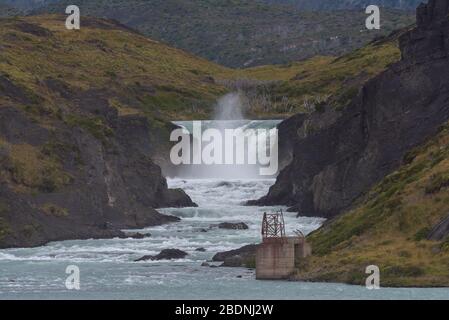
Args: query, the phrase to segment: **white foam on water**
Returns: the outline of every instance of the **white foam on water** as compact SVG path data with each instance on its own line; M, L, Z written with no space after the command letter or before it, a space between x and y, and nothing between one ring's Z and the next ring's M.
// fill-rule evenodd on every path
M331 284L317 284L282 282L262 282L254 280L254 272L238 268L209 268L200 266L202 262L210 260L215 253L238 248L261 240L260 229L263 213L287 208L281 207L251 207L242 205L248 200L258 198L267 193L274 180L246 179L172 179L168 181L169 187L184 189L199 206L198 208L166 208L158 211L181 217L181 222L132 231L152 234L150 238L70 241L50 243L44 247L0 250L0 298L17 299L21 298L48 299L56 298L119 299L284 299L350 298L358 299L362 297L382 299L386 297L406 298L449 297L448 291L433 289L383 289L382 293L370 292L360 287ZM319 218L296 217L294 213L285 212L286 231L289 236L298 228L307 234L320 226L324 220ZM151 261L133 262L144 255L157 255L162 249L175 248L185 251L189 254L183 259L168 261ZM65 269L70 264L77 264L81 269L82 291L74 293L66 290L64 284L66 278ZM245 222L249 230L223 230L213 226L221 222ZM197 248L204 248L207 252L198 252Z

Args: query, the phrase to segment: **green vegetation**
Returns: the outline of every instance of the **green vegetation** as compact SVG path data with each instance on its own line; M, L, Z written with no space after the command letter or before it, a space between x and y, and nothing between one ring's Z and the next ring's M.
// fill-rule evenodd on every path
M4 19L0 21L0 37L3 47L0 57L0 76L4 76L17 93L15 102L7 95L0 95L0 103L4 105L19 102L23 109L37 117L51 116L56 119L67 113L73 116L77 111L73 105L80 99L92 99L92 103L100 103L105 100L110 101L113 106L129 113L142 113L151 118L161 117L170 119L196 117L207 117L216 99L227 91L225 87L213 83L212 75L221 73L225 68L148 39L109 21L84 18L84 27L79 31L67 31L64 26L65 16L37 16L33 17ZM97 125L85 123L95 134L99 134ZM86 116L81 113L79 117Z
M42 146L41 152L44 156L49 157L52 161L57 162L63 162L65 157L73 157L75 164L79 166L83 166L83 162L81 156L81 151L78 146L64 143L52 137L47 143Z
M442 187L443 188L449 187L449 172L444 172L446 173L439 173L431 176L427 185L425 191L428 194L434 194L441 191Z
M65 208L60 207L54 204L48 203L46 204L45 204L40 208L46 215L56 217L67 217L69 214L68 210Z
M113 130L109 126L104 123L103 119L98 117L96 118L88 117L84 116L84 117L77 115L68 115L64 120L69 126L74 127L79 127L85 129L97 139L101 141L106 145L108 137L113 136Z
M20 104L23 109L38 119L46 116L82 126L103 142L107 138L109 129L99 119L78 111L74 103L80 99L89 98L104 101L121 115L143 114L150 119L170 120L210 118L216 98L232 90L244 90L249 100L249 116L256 118L286 117L298 112L311 112L329 104L338 109L346 106L365 81L381 72L390 64L400 59L400 53L397 47L398 33L338 58L318 56L307 60L284 65L264 66L238 70L223 67L143 37L109 21L85 18L83 28L79 31L69 31L64 29L64 16L37 16L33 17L0 20L0 37L6 46L0 57L0 75L9 81L21 95ZM0 96L0 102L11 103L12 97Z
M9 205L5 202L0 199L0 240L4 238L10 231L9 225L8 225L6 221L2 216L7 213L9 209Z
M60 163L46 156L36 147L26 144L17 144L13 145L9 145L10 151L9 158L10 164L7 171L2 172L2 178L14 184L17 192L30 192L37 191L46 193L55 191L71 183L72 177L68 173L64 172Z
M368 31L363 27L366 17L365 10L313 11L298 10L293 6L270 3L266 0L92 0L78 0L77 3L85 14L98 17L108 17L116 19L122 23L138 30L147 36L225 66L242 68L251 66L273 64L282 64L305 59L318 55L338 56L352 51L365 45L375 38L412 24L415 19L413 12L395 10L387 8L382 8L382 30ZM64 0L59 3L42 9L41 12L63 13L67 5L72 4L69 0Z
M0 240L7 236L10 231L9 228L9 226L4 219L0 217Z
M447 240L440 242L427 240L430 230L449 214L449 190L447 182L449 171L449 125L445 125L436 137L409 153L403 166L397 171L388 176L374 188L356 208L336 218L308 237L313 247L314 255L305 262L298 274L299 278L318 280L325 279L360 284L367 278L364 272L367 265L374 264L380 266L382 286L422 286L449 285L449 274L446 269L449 264Z
M399 61L401 56L397 41L402 32L393 34L386 38L381 39L351 53L337 58L333 57L316 57L303 61L277 66L264 66L239 70L229 70L218 80L229 88L245 90L250 100L250 108L249 113L254 116L273 117L288 116L295 113L318 111L326 104L338 109L344 108L357 94L364 83L384 70L393 63Z

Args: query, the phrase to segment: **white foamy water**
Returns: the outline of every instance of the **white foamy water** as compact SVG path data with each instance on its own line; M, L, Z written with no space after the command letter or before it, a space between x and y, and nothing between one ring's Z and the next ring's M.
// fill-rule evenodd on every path
M256 199L267 193L270 186L274 183L274 179L258 179L257 166L224 167L218 166L209 168L198 166L180 173L183 178L168 180L170 188L183 188L200 207L195 208L161 209L160 212L181 217L181 222L138 230L142 233L151 233L151 237L143 239L115 239L54 242L38 248L0 250L0 299L217 299L437 299L449 299L449 289L384 289L371 291L361 287L338 284L271 281L256 281L253 270L238 268L222 268L200 267L203 262L211 259L215 253L238 248L244 245L261 242L260 227L263 213L286 209L281 207L247 207L242 204L248 200ZM252 129L271 129L280 121L258 121L234 120L230 121L203 121L204 129L214 127ZM320 226L324 220L317 218L296 218L294 213L285 212L287 234L291 235L294 230L301 229L306 235ZM157 261L133 262L144 255L154 255L168 248L182 249L188 253L187 258L173 261ZM65 288L66 269L70 264L80 267L81 291L70 291ZM212 226L221 222L244 222L249 226L249 230L222 230ZM237 112L239 104L235 96L230 96L221 102L234 105L232 117ZM190 131L192 122L177 122ZM198 252L197 248L204 248L206 252ZM231 116L225 113L224 118Z
M263 212L281 209L277 207L263 208L241 206L243 202L264 195L274 180L190 180L177 179L169 181L170 187L182 187L199 206L198 208L166 209L160 211L182 217L182 222L140 230L152 234L151 238L72 241L58 242L37 248L0 250L0 299L21 299L25 298L42 299L346 299L449 299L449 289L385 289L370 291L362 287L338 284L271 281L255 281L254 271L240 268L220 268L200 267L201 263L210 259L216 252L238 248L244 245L260 241L260 223ZM147 254L155 254L166 248L178 248L190 254L184 259L174 261L144 262L133 262L133 260ZM323 220L316 218L295 218L294 214L286 213L287 234L298 228L307 233L319 227ZM81 273L81 291L70 291L65 289L66 267L73 264L79 266ZM209 229L210 225L224 221L248 223L249 230L236 231ZM207 252L194 251L202 246Z
M190 164L186 165L181 165L178 169L177 176L192 179L208 179L212 178L219 179L243 179L274 178L277 174L278 164L277 147L275 154L273 148L278 138L276 129L274 130L281 120L208 120L206 121L178 121L173 123L183 128L189 133L193 135L189 153L190 158ZM193 157L203 159L203 154L206 150L210 151L210 146L213 146L213 154L218 151L221 164L206 165L203 160L201 164L193 164ZM220 137L219 141L212 139L212 141L202 141L202 137L198 137L194 134L196 130L202 134L210 129L216 130ZM262 163L268 161L274 172L267 176L266 173L262 173L262 168L268 169L268 163ZM226 137L226 130L232 130L239 139ZM234 164L230 165L226 165L226 153L230 154ZM266 155L267 159L261 159L261 155ZM196 144L198 150L194 150L194 144ZM241 141L242 145L238 145L237 140Z

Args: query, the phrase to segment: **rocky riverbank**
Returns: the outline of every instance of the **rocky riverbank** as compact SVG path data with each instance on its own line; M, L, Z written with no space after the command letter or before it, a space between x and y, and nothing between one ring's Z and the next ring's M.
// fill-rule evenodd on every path
M305 215L328 217L333 217L351 207L355 201L384 177L399 167L403 162L404 157L412 148L417 146L436 133L439 127L449 119L449 92L447 85L449 78L449 64L447 44L449 38L446 1L432 1L426 6L421 6L418 10L417 18L418 24L417 28L401 36L399 40L402 57L401 61L390 66L387 70L364 85L352 102L341 111L328 108L310 115L297 115L286 121L280 127L280 139L288 139L293 147L293 161L280 173L276 183L266 196L249 204L268 205L288 205L293 210Z
M139 75L139 68L154 66L157 62L145 63L146 54L128 50L119 57L112 57L115 67L112 71L110 63L104 64L104 52L114 52L110 47L123 43L122 36L127 39L126 44L138 46L155 54L167 50L164 58L176 56L195 60L191 57L153 42L113 22L97 19L86 19L84 29L77 34L77 49L89 52L89 57L72 56L66 49L73 40L63 27L63 22L59 16L0 20L0 35L1 41L0 58L8 63L0 64L0 248L39 246L51 241L77 239L123 237L121 229L144 227L179 221L179 218L158 213L155 208L195 206L189 196L180 189L170 190L158 164L162 162L169 149L169 134L174 125L152 112L144 112L151 94L156 94L152 79L148 79L148 72ZM128 72L131 67L137 65L136 70ZM37 46L41 48L39 52L33 51ZM130 73L134 82L128 79Z
M367 277L366 268L371 265L379 266L381 287L437 287L448 286L449 240L448 218L449 206L449 123L449 50L449 3L444 0L430 0L427 5L421 5L417 11L417 27L400 37L401 61L367 83L344 110L338 111L328 109L322 114L316 113L309 116L299 115L286 121L284 132L297 132L293 139L294 153L292 162L281 174L267 196L253 203L264 204L287 204L302 215L310 214L331 218L322 227L307 237L313 248L313 255L300 263L295 278L302 281L339 282L363 285Z
M0 127L1 144L1 168L3 180L0 187L1 197L1 227L0 247L33 246L56 240L113 237L121 235L120 228L136 228L178 221L178 218L160 214L153 208L191 206L195 205L183 191L169 189L159 167L153 163L148 154L151 147L148 137L152 134L144 117L119 117L115 114L106 114L113 127L111 135L103 142L81 128L57 124L50 130L28 118L24 112L7 107L0 109L0 121L8 125Z

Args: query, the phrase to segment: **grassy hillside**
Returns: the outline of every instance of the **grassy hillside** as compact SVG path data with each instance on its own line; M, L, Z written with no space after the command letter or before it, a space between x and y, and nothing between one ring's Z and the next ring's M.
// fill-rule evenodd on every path
M337 56L349 52L366 44L376 37L389 34L393 30L404 27L414 22L414 15L408 12L386 9L382 11L382 29L378 31L368 31L365 27L366 14L364 10L327 12L308 12L289 6L271 5L257 0L115 0L81 0L76 3L84 14L115 19L128 26L135 28L150 37L220 64L232 67L244 67L269 64L281 64L304 59L317 55L328 55ZM63 13L67 5L72 3L67 0L61 2L43 9L38 12L48 12Z
M367 276L364 272L366 267L371 264L379 266L381 271L381 286L449 286L449 233L440 241L431 241L427 240L433 228L449 214L449 124L443 127L438 135L410 153L405 157L403 166L397 171L388 176L371 191L354 209L330 222L322 228L308 237L313 246L314 255L305 261L298 276L302 279L321 281L338 281L356 284L363 284Z
M32 112L52 113L56 115L64 112L65 104L70 105L71 101L67 97L73 98L78 94L88 91L101 91L111 105L121 113L131 113L140 112L146 114L151 118L189 118L191 114L198 116L208 114L216 98L225 92L224 88L213 83L210 75L221 72L224 68L178 50L148 39L121 26L107 21L90 19L83 19L83 28L79 31L69 31L64 28L64 16L38 16L34 17L0 20L0 37L3 49L0 53L0 75L22 92L23 97L19 101L23 108L27 108ZM0 105L11 103L12 89L6 88L5 95L0 96ZM38 111L31 107L34 105L42 109Z
M192 205L189 197L179 190L168 190L165 179L156 163L167 162L169 139L168 135L174 126L168 120L178 117L198 117L209 113L217 97L227 90L213 83L209 73L221 71L222 67L151 40L114 22L92 18L83 20L83 28L79 31L65 30L65 16L41 16L37 17L0 19L0 247L31 246L40 245L49 241L119 236L123 228L153 225L174 220L163 216L151 208Z
M400 60L401 55L397 43L398 36L404 31L394 33L387 37L380 39L341 57L319 56L303 61L282 65L256 67L239 70L228 69L217 76L218 82L223 84L232 89L241 89L247 92L250 99L250 108L249 113L254 117L286 117L299 112L311 112L319 109L326 104L331 105L336 108L343 108L366 81L383 71L389 65Z
M298 112L310 111L325 102L343 105L366 80L380 72L389 64L400 58L395 36L376 42L343 57L316 57L305 61L276 66L267 66L244 69L228 69L146 38L123 27L104 20L85 19L81 30L72 32L65 29L63 16L36 16L19 19L2 20L0 35L6 48L0 56L0 73L29 95L27 103L39 101L47 110L57 114L62 109L60 100L66 100L61 92L61 87L70 94L90 90L107 91L109 103L121 113L145 113L149 118L180 119L207 118L211 115L216 98L228 91L239 89L243 83L250 99L250 117L285 117ZM9 100L7 94L0 99Z

